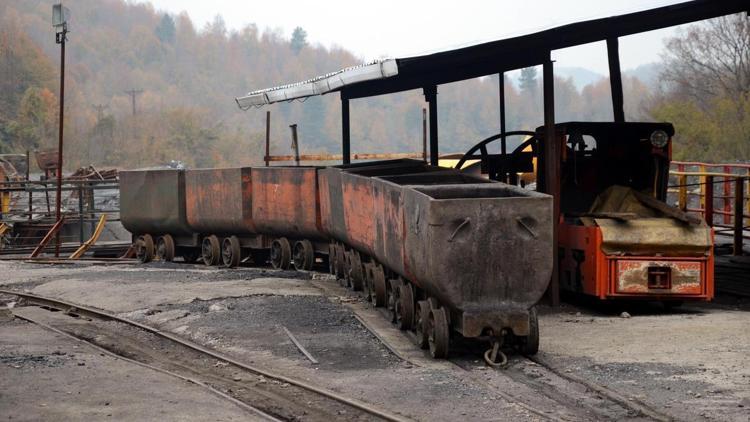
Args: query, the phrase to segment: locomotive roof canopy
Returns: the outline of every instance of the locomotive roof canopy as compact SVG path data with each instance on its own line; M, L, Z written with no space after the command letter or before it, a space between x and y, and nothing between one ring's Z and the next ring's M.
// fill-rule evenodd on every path
M746 0L695 0L637 12L574 23L534 33L426 55L393 59L346 69L299 83L255 91L237 99L238 104L243 108L340 91L343 99L351 99L386 94L438 85L540 64L549 59L551 51L708 19L736 13L750 12L750 3Z

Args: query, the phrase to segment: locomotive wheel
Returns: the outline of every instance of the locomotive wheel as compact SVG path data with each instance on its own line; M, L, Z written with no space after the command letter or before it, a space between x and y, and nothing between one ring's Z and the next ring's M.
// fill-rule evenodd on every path
M335 275L336 271L336 257L335 248L334 244L329 244L328 252L329 250L328 256L328 260L329 272L331 275Z
M221 245L219 240L216 235L211 235L203 239L201 251L202 251L202 257L205 265L211 266L215 266L219 264L221 257Z
M231 268L236 267L240 264L241 258L241 248L239 239L235 236L231 236L223 240L222 247L221 256L224 266Z
M397 279L389 279L388 304L388 310L390 311L391 321L393 323L399 322L400 317L400 289L402 285L401 280Z
M148 234L143 235L138 237L136 244L136 256L141 263L146 263L151 261L154 257L154 244L152 236Z
M428 323L430 311L429 303L425 300L417 301L415 316L415 320L414 324L416 333L417 345L422 349L426 349L429 347L428 330Z
M157 259L167 262L171 262L174 260L175 252L175 246L173 237L168 234L167 235L161 236L157 239L156 254Z
M449 341L449 332L448 321L445 308L439 308L430 310L429 322L428 324L429 330L428 339L429 349L433 358L440 359L448 357Z
M295 269L308 271L312 270L315 260L315 255L312 243L307 239L295 242L294 247L294 256L293 260Z
M364 276L361 258L361 255L356 251L352 251L350 255L350 278L351 286L352 290L357 291L363 290L363 280Z
M378 264L374 264L373 269L373 283L374 301L376 307L382 307L386 305L387 301L387 290L385 277L384 270L382 266Z
M274 239L271 245L271 252L270 257L273 268L278 269L286 270L290 268L291 260L291 247L289 242L285 237Z
M187 263L195 263L197 260L201 255L199 250L194 248L190 248L185 250L186 251L182 253L183 260Z
M525 355L534 355L538 352L539 346L539 334L538 317L536 308L532 307L529 311L529 335L520 339L520 352Z
M413 326L414 316L414 304L413 291L410 285L406 283L401 283L400 289L398 307L399 311L397 312L398 316L398 325L401 330L411 330Z

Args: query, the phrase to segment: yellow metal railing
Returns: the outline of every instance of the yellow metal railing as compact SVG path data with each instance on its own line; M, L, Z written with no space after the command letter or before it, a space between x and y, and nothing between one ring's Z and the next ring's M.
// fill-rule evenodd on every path
M750 164L715 164L699 162L684 162L674 161L669 175L676 179L676 184L669 185L669 192L677 194L677 205L682 211L701 214L709 225L716 228L716 233L733 232L735 254L742 254L742 240L750 237L744 233L750 223L750 215L746 214L750 207ZM698 207L691 207L691 200L694 196L698 198Z

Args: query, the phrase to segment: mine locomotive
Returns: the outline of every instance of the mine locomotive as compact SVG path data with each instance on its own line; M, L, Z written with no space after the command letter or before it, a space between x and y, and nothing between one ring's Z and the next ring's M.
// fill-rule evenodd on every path
M560 287L567 291L596 297L603 300L636 299L663 301L666 307L678 305L687 300L710 300L713 296L713 232L703 219L685 213L667 204L667 189L674 127L668 123L626 123L570 122L555 125L555 138L559 144L560 183L559 194L560 211L558 249ZM534 132L508 133L526 138L513 152L505 154L488 154L488 146L502 137L494 136L475 145L455 164L459 169L472 160L476 160L479 172L492 179L522 184L546 178L540 152L545 138L544 127Z

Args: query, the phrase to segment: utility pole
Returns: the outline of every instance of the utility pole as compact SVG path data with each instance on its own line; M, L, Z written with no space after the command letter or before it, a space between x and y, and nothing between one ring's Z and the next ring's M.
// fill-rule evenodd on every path
M56 174L57 178L56 197L56 224L59 224L61 220L61 201L63 162L63 140L64 118L64 87L65 65L65 55L66 35L68 31L67 24L67 19L70 11L60 3L53 6L53 27L56 28L56 43L61 45L61 63L60 86L59 121L58 160ZM55 238L55 257L59 257L60 245L60 230L58 229Z
M140 89L131 89L129 90L124 91L125 93L131 96L132 108L132 115L135 116L136 114L136 96L144 92Z
M97 112L97 121L101 121L104 116L104 110L108 108L108 105L104 104L92 104L92 106Z
M144 91L140 89L131 89L123 92L131 96L132 110L132 121L133 139L137 139L137 128L135 116L137 111L136 104L136 97Z

